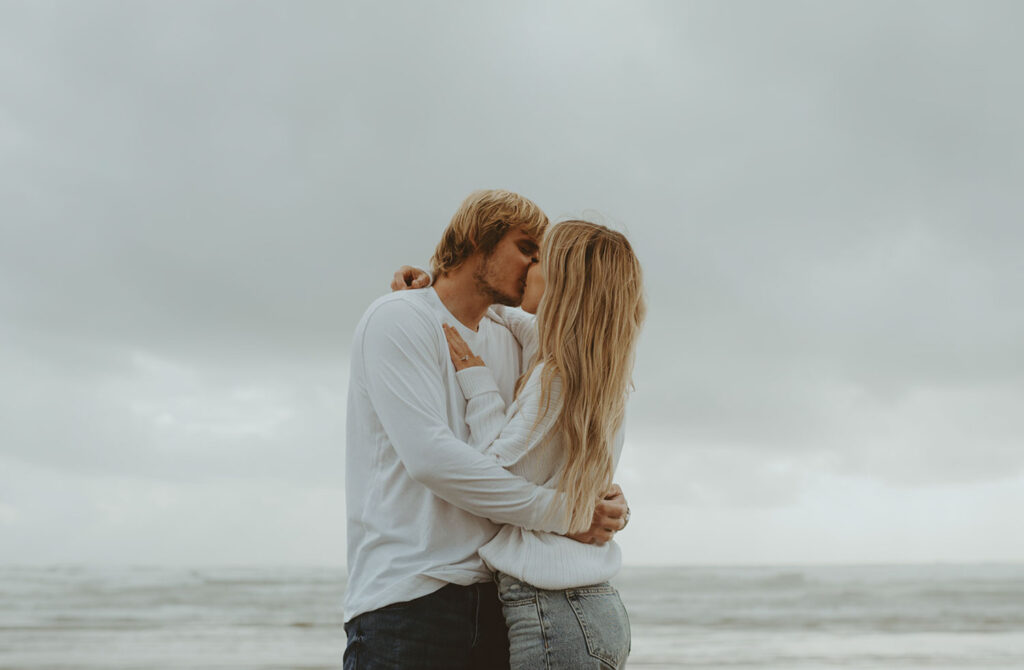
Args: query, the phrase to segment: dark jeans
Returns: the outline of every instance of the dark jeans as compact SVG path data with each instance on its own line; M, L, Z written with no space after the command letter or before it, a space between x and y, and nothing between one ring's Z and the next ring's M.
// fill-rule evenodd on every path
M359 615L344 625L348 641L344 656L344 670L420 669L425 670L500 670L509 668L508 636L495 584L491 582L464 586L450 584L435 592L411 601L398 603Z

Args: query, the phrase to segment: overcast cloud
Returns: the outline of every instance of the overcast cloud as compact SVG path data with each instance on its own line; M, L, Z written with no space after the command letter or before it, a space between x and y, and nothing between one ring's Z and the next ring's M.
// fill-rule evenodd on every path
M555 220L584 215L628 232L643 262L650 303L620 476L636 515L622 541L627 562L673 563L952 560L1024 560L1024 538L1015 510L1024 508L1024 314L1018 297L1024 284L1024 88L1020 84L1022 6L1012 2L299 2L0 2L0 560L11 562L344 562L344 409L349 341L356 322L400 263L424 264L460 199L476 188L509 188L532 198Z

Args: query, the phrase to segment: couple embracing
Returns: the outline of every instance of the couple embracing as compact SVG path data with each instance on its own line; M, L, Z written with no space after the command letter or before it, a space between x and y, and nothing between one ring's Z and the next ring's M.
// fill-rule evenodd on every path
M568 221L549 226L547 216L530 200L504 190L476 191L464 201L443 234L431 262L434 280L411 269L396 274L396 291L373 302L360 320L353 339L347 412L346 485L349 576L345 600L345 670L392 668L622 668L630 648L629 621L617 591L607 583L620 567L620 550L611 537L629 521L628 505L612 478L623 443L622 427L636 341L645 311L639 263L624 235L588 221Z

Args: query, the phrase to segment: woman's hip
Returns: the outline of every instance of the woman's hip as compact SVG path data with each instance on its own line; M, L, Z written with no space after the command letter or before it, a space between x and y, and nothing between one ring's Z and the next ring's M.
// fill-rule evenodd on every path
M595 668L623 668L630 649L630 629L628 616L617 590L607 582L575 588L556 590L540 589L498 571L495 578L509 634L511 668L544 668L549 670Z

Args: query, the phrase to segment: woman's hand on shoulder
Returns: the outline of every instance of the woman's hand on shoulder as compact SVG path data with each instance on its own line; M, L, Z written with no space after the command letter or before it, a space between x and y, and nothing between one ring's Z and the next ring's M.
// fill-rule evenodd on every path
M410 289L424 288L431 285L431 277L427 272L419 268L407 265L402 265L394 274L390 286L391 292Z

